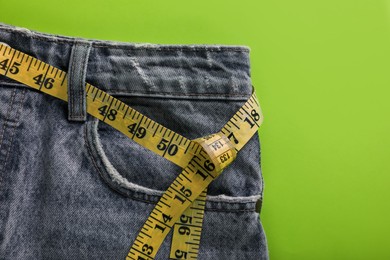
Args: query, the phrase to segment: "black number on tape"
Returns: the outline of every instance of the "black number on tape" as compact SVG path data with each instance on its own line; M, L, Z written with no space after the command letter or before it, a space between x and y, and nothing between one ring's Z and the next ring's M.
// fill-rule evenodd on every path
M145 137L146 133L146 129L143 127L138 127L138 130L137 128L135 136L141 139L144 137ZM134 134L135 128L136 130L137 123L134 123L128 126L128 128L130 133Z
M165 215L167 214L162 213L164 223L165 222L166 223L170 221L171 221L172 217L169 215Z
M182 214L184 215L181 215L180 220L182 223L190 223L191 225L192 221L192 217L190 217L186 215Z
M178 230L179 234L184 235L190 235L191 231L189 227L185 226L180 226Z
M149 244L144 244L142 247L142 251L149 255L153 252L153 247L148 245Z
M117 112L118 111L114 109L110 109L110 110L107 116L106 117L110 120L112 121L115 120ZM99 110L101 115L105 116L106 114L106 112L108 105L106 105L101 107L97 110Z
M210 160L206 160L204 163L204 168L208 171L212 171L216 168L215 167L214 163L210 162Z
M181 250L176 250L175 253L175 257L181 259L187 259L187 252L185 252Z
M212 172L215 168L214 162L213 164L210 160L205 160L204 165L205 170L208 172ZM199 174L203 179L203 180L207 180L206 179L209 175L198 169L197 170L195 174ZM197 157L196 155L195 157Z
M217 150L222 148L223 146L223 145L219 140L217 141L212 143L211 146L216 152Z
M221 155L220 158L221 162L223 163L227 161L228 161L228 160L230 157L231 156L227 153L225 153Z
M254 120L257 121L260 119L260 115L257 113L255 109L254 108L251 112L251 114Z
M19 71L18 65L19 66L22 64L15 62L14 62L11 67L10 69L9 67L9 72L12 74L17 74ZM6 59L0 62L0 69L5 70L7 70L8 67L7 66L9 59Z
M44 80L42 80L44 76L45 75L41 74L33 78L34 79L36 84L40 86L41 86L41 84L47 89L51 89L53 87L54 79L52 78L47 78Z
M178 200L183 204L185 201L185 199L180 196L176 195L175 196L174 198Z
M9 70L10 73L13 74L17 74L19 72L19 68L16 66L20 66L22 64L14 62L12 66Z
M197 174L198 174L204 179L202 180L207 180L205 179L209 176L203 173L203 172L198 169L196 173Z
M252 118L254 121L258 121L260 119L260 115L257 113L255 109L253 109L252 111L251 109L251 114ZM251 128L256 124L253 122L252 121L250 118L247 117L243 120L246 122L250 125Z
M233 139L235 143L236 144L240 143L239 142L236 137L235 137L233 132L231 132L228 136L229 139L233 138Z
M190 197L192 194L191 190L189 189L187 189L183 186L180 190L181 192L182 190L182 192L186 197Z
M0 62L0 69L5 70L7 69L7 64L9 60L10 59L7 59Z
M158 149L162 151L167 150L168 154L172 156L176 154L178 151L178 146L176 144L172 144L168 146L169 141L164 138L162 138L162 139L158 145L157 146Z
M159 226L161 225L156 224L155 227L155 229L160 229L163 234L166 228L164 227Z

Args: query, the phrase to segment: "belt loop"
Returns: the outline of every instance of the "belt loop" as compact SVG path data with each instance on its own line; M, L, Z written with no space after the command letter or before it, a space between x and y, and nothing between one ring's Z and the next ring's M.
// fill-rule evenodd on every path
M85 80L89 54L91 47L92 43L81 39L77 39L72 47L69 63L67 78L68 82L68 121L86 121L87 112L86 109L86 99Z

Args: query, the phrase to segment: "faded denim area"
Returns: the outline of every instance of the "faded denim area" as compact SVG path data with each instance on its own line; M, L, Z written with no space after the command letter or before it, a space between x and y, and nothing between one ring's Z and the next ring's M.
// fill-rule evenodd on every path
M78 122L68 120L68 103L1 76L0 77L0 259L124 259L135 238L160 196L180 172L180 167L144 148L110 126L88 114L86 120ZM152 119L190 139L196 138L219 131L230 118L251 95L252 88L250 74L249 48L245 46L209 45L162 45L146 43L141 44L78 38L44 33L0 23L0 41L68 72L72 46L78 40L88 41L92 44L86 65L86 81L116 97ZM199 254L199 260L218 259L268 259L267 241L258 213L264 186L260 164L260 138L256 133L238 154L236 159L209 187ZM168 259L171 237L170 233L155 257L160 260Z

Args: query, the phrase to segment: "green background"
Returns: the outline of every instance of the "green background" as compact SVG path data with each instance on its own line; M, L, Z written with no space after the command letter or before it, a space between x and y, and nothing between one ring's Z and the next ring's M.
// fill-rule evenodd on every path
M251 49L251 74L264 114L264 122L259 131L262 151L262 168L265 181L264 202L261 217L267 236L271 259L390 259L389 243L390 226L389 191L390 153L389 87L390 83L390 0L338 0L316 1L311 0L235 1L152 1L148 0L90 1L10 1L0 0L0 21L44 32L89 38L134 42L145 42L165 44L219 44L248 45Z

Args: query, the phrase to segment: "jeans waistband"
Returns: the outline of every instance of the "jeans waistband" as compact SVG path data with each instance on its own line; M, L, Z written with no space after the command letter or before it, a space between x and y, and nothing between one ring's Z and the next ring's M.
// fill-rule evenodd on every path
M0 22L0 41L67 72L71 54L72 46L80 42L89 44L90 50L86 66L86 82L91 84L111 94L120 94L125 93L184 95L218 96L222 97L227 96L240 98L249 97L252 91L252 85L250 71L249 46L243 45L189 44L166 44L136 43L76 37L45 33ZM7 81L13 82L9 79L1 78L1 82Z

